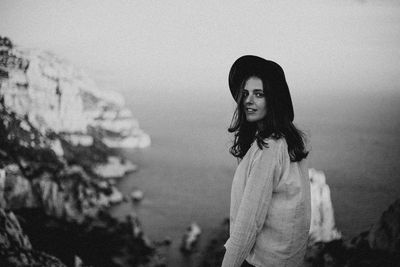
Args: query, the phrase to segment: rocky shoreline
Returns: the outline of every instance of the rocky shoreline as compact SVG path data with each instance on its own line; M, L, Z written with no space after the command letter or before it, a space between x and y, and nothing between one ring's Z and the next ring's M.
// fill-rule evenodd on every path
M150 137L141 130L129 110L124 107L123 99L119 94L99 90L92 81L81 71L50 53L36 50L17 48L7 37L0 37L0 246L1 266L164 266L164 260L158 255L156 247L142 232L138 217L133 214L124 221L118 221L107 214L107 208L125 199L115 186L115 179L122 177L128 172L135 171L137 166L120 157L115 148L143 148L150 145Z

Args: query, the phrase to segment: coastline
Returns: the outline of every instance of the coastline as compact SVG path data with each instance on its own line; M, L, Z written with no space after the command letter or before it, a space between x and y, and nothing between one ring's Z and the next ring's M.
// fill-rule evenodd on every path
M156 246L144 235L137 215L133 213L118 221L107 213L108 208L124 200L124 197L116 187L116 180L135 170L136 166L116 153L115 148L143 148L150 145L150 138L139 126L138 122L124 105L124 100L118 93L100 90L82 70L77 69L68 62L48 52L21 48L15 45L6 37L0 37L1 59L0 64L0 204L1 260L2 265L19 266L27 264L45 266L64 266L64 262L70 266L74 263L102 266L124 266L129 265L164 266L164 259L157 254Z

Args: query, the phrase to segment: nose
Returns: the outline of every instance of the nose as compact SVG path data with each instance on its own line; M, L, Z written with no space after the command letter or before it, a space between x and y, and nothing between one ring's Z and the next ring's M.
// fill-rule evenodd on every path
M244 104L246 105L249 104L253 104L253 99L254 101L253 96L254 95L250 94L246 96L245 96L244 100Z

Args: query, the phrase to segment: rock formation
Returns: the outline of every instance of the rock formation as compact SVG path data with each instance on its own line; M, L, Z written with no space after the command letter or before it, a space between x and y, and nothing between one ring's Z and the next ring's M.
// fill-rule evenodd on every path
M310 237L313 242L326 242L342 238L340 234L335 227L334 212L331 200L330 193L330 189L326 182L326 178L324 173L311 168L309 170L309 174L311 194L311 214Z
M181 250L181 251L185 253L189 253L193 252L194 248L197 243L201 233L201 229L197 223L194 222L190 224L190 225L187 229L182 239Z
M144 236L139 223L135 215L128 216L124 221L119 221L102 212L97 218L86 219L84 223L66 222L45 214L39 209L22 209L15 212L22 222L20 224L12 211L7 213L0 209L0 266L13 266L17 267L24 266L87 266L110 267L135 266L145 266L149 267L164 266L164 260L158 256L152 243ZM41 252L35 248L40 246Z
M117 189L112 179L120 177L136 169L136 165L120 158L112 148L126 147L131 148L140 148L150 145L150 139L139 127L138 123L123 105L123 98L118 94L99 90L92 81L81 71L50 53L37 50L21 49L13 45L9 39L0 37L0 220L6 227L0 228L0 255L6 255L4 266L65 266L59 260L49 255L54 254L69 266L76 264L82 265L76 255L82 256L84 262L96 266L163 266L163 260L158 257L154 247L141 231L138 218L130 218L125 222L120 222L104 214L105 208L122 201L124 197ZM18 214L22 228L15 217L5 212L11 210ZM32 249L29 239L35 248L47 252L43 253ZM36 261L37 254L47 262ZM95 254L86 253L89 246ZM99 255L100 261L93 259L93 255ZM10 243L13 239L21 241L20 243ZM53 259L54 265L45 265ZM115 245L115 249L106 246ZM52 251L52 247L61 249ZM24 231L28 237L24 239ZM117 240L119 244L111 244ZM11 222L12 228L7 227Z
M124 176L128 173L131 172L136 171L138 167L130 162L125 160L123 160L118 157L114 156L107 157L107 161L108 162L95 165L92 169L94 173L103 178L120 178Z
M138 189L134 189L131 193L130 195L133 202L137 202L135 203L142 201L143 197L144 199L144 195L143 191L142 191Z
M27 266L59 267L67 267L60 260L44 252L33 249L29 238L24 234L18 221L13 212L6 213L0 208L0 266L8 266L12 267Z
M380 219L367 231L361 233L357 236L349 240L344 240L340 239L327 242L317 242L310 245L306 259L310 262L313 267L326 267L330 266L341 267L400 267L400 248L399 244L400 236L400 199L399 199L389 206L388 210L384 211Z
M150 145L150 137L139 128L138 121L133 118L132 114L124 105L124 98L116 92L100 90L93 81L83 71L76 68L71 64L49 52L31 49L23 49L13 45L9 39L0 37L0 95L6 108L21 117L27 116L30 123L43 134L50 130L56 133L64 133L77 134L70 137L72 143L91 144L91 139L89 135L94 132L98 134L104 143L113 148L117 147L142 148Z
M379 221L375 224L372 227L369 231L367 238L369 247L372 249L378 250L387 251L394 254L400 254L400 199L398 199L383 213Z
M115 186L110 183L105 184L99 179L90 175L91 165L107 160L107 153L98 146L89 148L83 153L82 149L73 149L62 137L52 133L50 137L43 135L26 120L6 110L1 102L0 104L0 150L0 204L0 208L9 209L29 208L39 207L43 208L47 214L70 220L81 220L86 216L93 216L100 210L110 205L113 201L112 197L116 190ZM53 150L51 145L52 139L57 138L63 145L63 157L58 156ZM85 158L82 162L79 158ZM92 156L83 156L87 154Z
M47 214L74 220L81 220L85 216L95 215L99 210L122 200L122 195L111 182L105 183L100 179L122 177L128 172L136 170L137 166L114 155L106 144L112 142L111 147L120 147L128 142L128 147L144 147L150 144L150 139L141 129L129 110L123 106L123 98L117 93L100 91L95 85L82 71L75 68L69 63L50 53L37 50L17 48L8 38L0 38L0 190L0 208L13 209L24 207L43 207Z

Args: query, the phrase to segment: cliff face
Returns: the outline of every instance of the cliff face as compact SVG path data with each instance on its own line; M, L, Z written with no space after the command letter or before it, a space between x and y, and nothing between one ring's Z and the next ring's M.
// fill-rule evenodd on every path
M306 257L313 267L327 266L348 267L400 267L400 246L399 242L400 238L400 198L393 202L386 211L385 210L380 218L369 230L362 232L357 236L351 239L345 240L340 239L323 242L317 242L310 245Z
M94 132L100 135L103 142L111 147L145 147L150 145L150 137L139 128L138 121L134 119L129 109L124 107L124 98L116 92L100 90L93 81L81 70L74 67L68 62L57 57L53 53L36 50L19 48L13 45L9 39L0 37L0 96L3 100L5 108L21 117L27 117L31 124L43 134L50 130L56 133L77 133L78 137L87 141L87 135Z
M369 247L373 249L382 251L386 251L390 253L397 254L400 261L400 199L397 199L394 203L390 205L388 209L383 213L379 221L376 222L370 229L366 238Z
M108 148L127 147L131 148L150 146L150 138L141 129L129 110L125 107L122 96L113 92L105 92L98 89L93 81L82 71L75 68L69 63L48 52L37 50L17 48L8 38L0 38L0 207L11 209L26 207L43 207L47 213L59 217L81 220L86 215L96 214L97 210L108 206L114 202L122 200L122 196L109 180L103 180L99 178L115 178L123 176L126 172L135 170L136 166L113 155Z
M86 263L96 266L125 266L129 263L133 266L159 266L164 263L158 257L154 247L143 234L131 236L131 232L138 227L130 221L121 222L103 214L106 207L123 200L122 194L118 191L112 178L122 177L126 172L135 170L137 166L120 158L112 148L141 148L150 145L150 137L141 130L129 110L124 107L122 97L115 93L100 91L90 79L81 71L50 53L35 50L21 49L13 45L9 39L0 37L0 254L5 266L17 266L26 265L23 261L42 266L62 266L76 255L80 255ZM23 243L10 243L9 240L20 240L24 236L16 218L4 211L14 211L22 220L22 228L27 232L33 246L28 241ZM95 247L94 255L104 255L101 259L92 258L91 253L87 253L87 247ZM46 251L63 259L64 263L38 250ZM113 249L107 248L107 244L119 240ZM98 245L100 239L106 245ZM10 223L14 225L12 229L7 227ZM71 248L65 253L65 247ZM49 259L50 265L46 264Z
M54 267L67 267L60 260L43 252L38 251L33 249L29 238L24 234L18 221L13 212L9 212L7 213L0 209L0 266L31 266Z
M107 162L107 148L100 143L87 147L75 147L67 142L63 137L53 133L44 135L31 125L28 119L18 117L15 113L11 113L4 107L4 103L0 101L0 208L8 209L33 208L38 207L43 208L47 214L61 218L80 221L86 216L94 216L99 210L109 206L111 203L110 196L116 189L109 181L105 181L92 174L92 165ZM63 152L61 157L54 151L52 144L59 142Z

